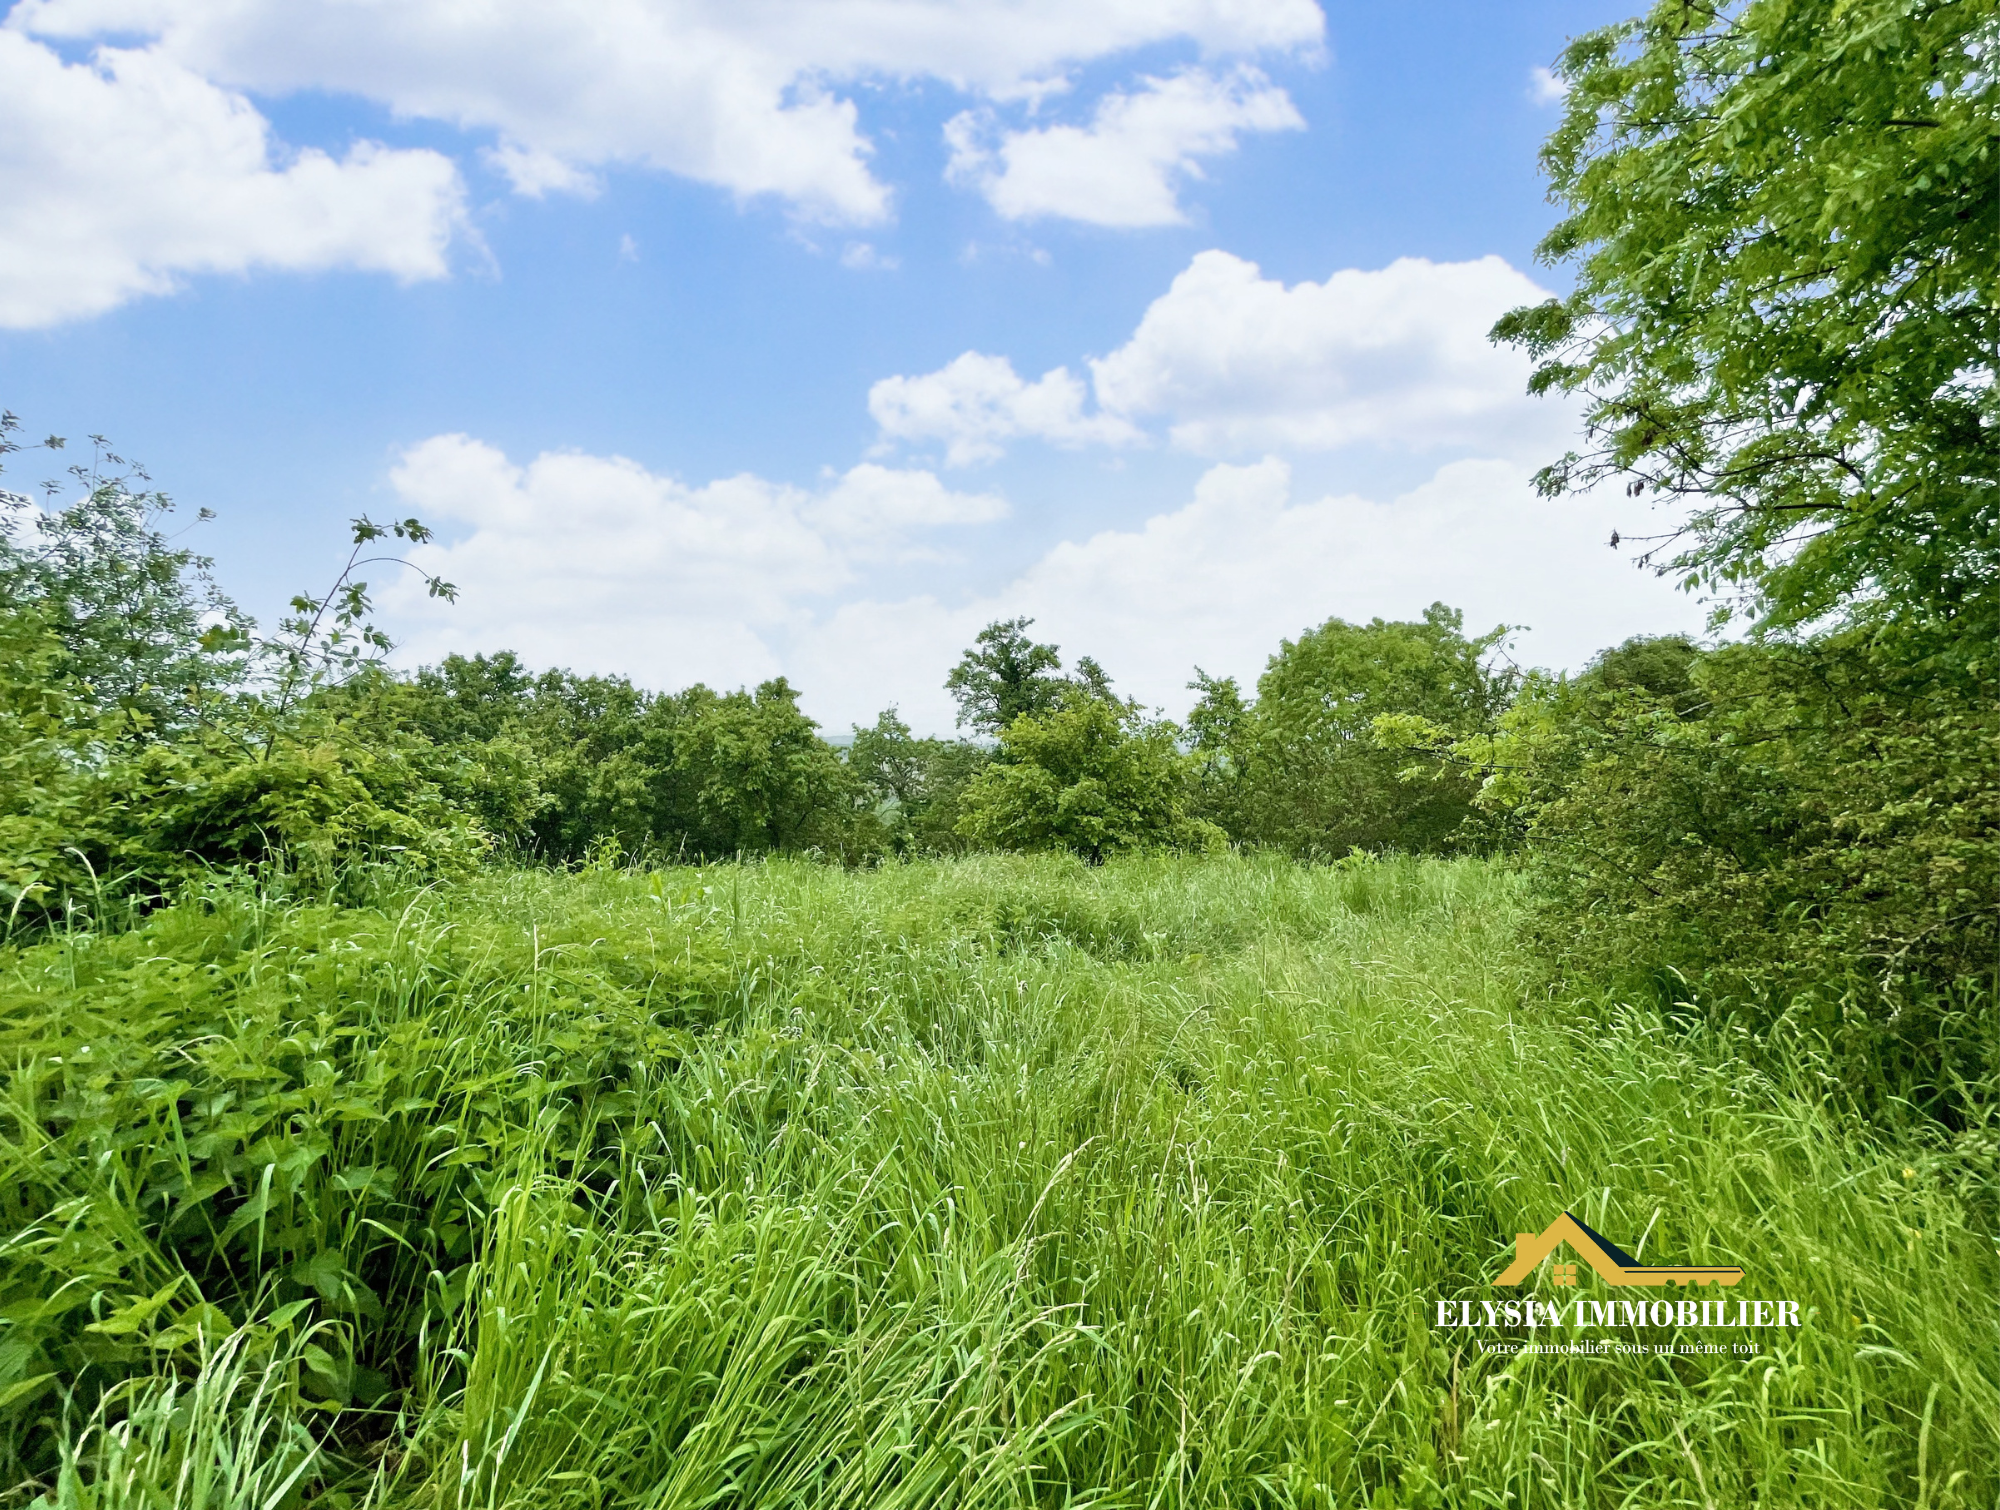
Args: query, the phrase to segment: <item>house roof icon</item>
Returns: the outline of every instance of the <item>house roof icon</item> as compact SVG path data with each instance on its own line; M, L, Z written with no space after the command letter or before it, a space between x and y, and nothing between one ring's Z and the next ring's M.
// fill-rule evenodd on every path
M1493 1283L1505 1286L1519 1285L1543 1258L1565 1241L1606 1283L1615 1286L1662 1286L1670 1283L1733 1286L1744 1277L1741 1267L1680 1266L1645 1266L1565 1210L1542 1234L1518 1233L1515 1259Z

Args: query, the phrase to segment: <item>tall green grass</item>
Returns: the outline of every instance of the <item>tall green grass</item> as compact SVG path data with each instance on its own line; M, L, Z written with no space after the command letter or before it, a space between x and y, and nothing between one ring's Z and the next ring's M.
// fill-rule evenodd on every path
M1 957L0 1414L14 1501L83 1506L1327 1506L1991 1506L2000 1502L2000 1272L1991 1132L1871 1131L1830 1100L1808 1044L1760 1045L1605 1004L1536 1001L1513 945L1516 882L1479 864L1401 861L1316 869L1242 858L1073 863L987 857L854 874L806 864L570 875L502 873L370 909L332 908L225 885L122 936L69 938ZM1439 1299L1489 1299L1514 1237L1568 1210L1647 1257L1745 1266L1744 1294L1801 1301L1806 1321L1754 1355L1497 1356L1434 1324Z

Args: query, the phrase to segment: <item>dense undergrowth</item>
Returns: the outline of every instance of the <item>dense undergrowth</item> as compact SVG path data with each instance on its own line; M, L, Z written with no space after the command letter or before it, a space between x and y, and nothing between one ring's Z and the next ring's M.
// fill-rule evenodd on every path
M0 1403L8 1503L83 1506L1633 1505L1990 1506L2000 1494L1995 1129L1851 1117L1809 1039L1761 1041L1612 1004L1538 1003L1515 943L1520 881L1479 861L1375 861L1320 868L1231 856L1111 862L986 856L851 872L796 861L654 871L502 872L344 908L227 881L120 934L58 936L0 955L6 1093L0 1209ZM1757 1356L1495 1356L1435 1324L1436 1301L1487 1298L1514 1238L1566 1209L1645 1254L1746 1267L1743 1294L1799 1301L1804 1325L1764 1334Z

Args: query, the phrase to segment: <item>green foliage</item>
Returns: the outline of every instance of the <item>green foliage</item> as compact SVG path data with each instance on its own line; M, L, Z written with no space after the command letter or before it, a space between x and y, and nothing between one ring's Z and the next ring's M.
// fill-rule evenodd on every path
M210 560L170 543L157 527L175 505L165 493L134 485L150 481L142 468L111 451L102 436L93 436L91 460L67 468L67 480L41 484L52 498L71 488L82 493L67 505L43 512L25 495L0 490L0 604L32 614L61 648L66 692L83 714L122 713L117 732L126 738L183 728L199 720L205 706L244 674L243 642L229 627L240 617L209 576ZM21 453L18 420L10 413L0 413L0 457ZM66 442L51 435L38 449L63 450Z
M276 862L322 885L364 862L401 864L431 875L462 875L484 857L492 841L469 802L448 790L461 765L425 742L310 706L288 724L278 746L266 756L220 738L149 744L109 772L105 783L115 835L113 858L162 889L209 869Z
M1146 720L1135 707L1074 691L1042 716L1022 714L1002 730L996 759L975 777L964 793L959 831L974 842L1002 849L1028 851L1068 850L1096 864L1112 854L1147 848L1211 849L1224 841L1222 831L1191 813L1196 774L1177 744L1179 732L1170 722Z
M46 489L82 488L81 498L47 513L12 493L0 539L0 587L9 605L0 627L0 728L9 750L0 760L0 900L11 928L46 924L81 907L102 921L107 907L139 907L218 866L277 863L322 885L362 862L413 866L431 875L464 873L490 846L481 818L527 801L520 772L492 759L471 763L380 720L360 685L381 689L385 638L368 621L367 584L356 575L372 542L391 536L420 543L428 534L415 519L384 527L356 520L353 553L325 596L300 598L275 637L260 637L212 587L204 559L171 545L155 526L171 501L130 485L146 475L94 437L93 459ZM17 453L15 420L0 415L0 446ZM434 594L450 596L450 586L429 578Z
M1413 768L1408 753L1384 748L1376 739L1376 721L1386 715L1418 717L1460 728L1487 728L1505 709L1517 680L1511 672L1489 670L1485 662L1506 637L1504 628L1469 641L1459 611L1434 603L1422 620L1351 625L1337 618L1280 646L1260 680L1255 704L1246 708L1233 681L1201 680L1202 699L1192 717L1212 812L1231 825L1231 834L1302 856L1338 857L1352 850L1434 852L1458 844L1491 843L1471 804L1476 788L1450 765L1422 760Z
M958 724L994 736L1020 716L1039 716L1055 707L1066 681L1056 674L1061 665L1057 647L1031 641L1026 632L1034 620L1019 617L987 625L948 675L945 685L959 705Z
M2000 1495L1991 1428L2000 1411L1993 1127L1892 1135L1831 1110L1809 1039L1751 1069L1736 1036L1633 1011L1582 1014L1538 1008L1512 937L1520 879L1482 863L1397 860L1303 867L1267 857L1147 855L1090 868L1068 857L987 856L859 871L787 862L641 873L500 871L356 910L272 899L231 881L116 937L79 932L1 955L0 1472L18 1499L53 1506L681 1507L1431 1505L1978 1507ZM1436 1302L1487 1299L1513 1238L1564 1209L1647 1254L1745 1265L1743 1296L1797 1300L1805 1325L1760 1336L1759 1354L1489 1354L1434 1326ZM1657 1329L1613 1328L1621 1344L1659 1343Z
M84 703L74 679L65 673L69 654L59 638L33 612L0 609L0 908L5 910L5 932L11 935L24 918L32 925L67 895L88 889L92 879L87 849L99 849L101 817L90 774L99 717Z
M1187 739L1197 764L1197 811L1236 839L1248 836L1251 831L1247 800L1248 754L1254 727L1251 708L1234 677L1215 678L1198 668L1188 688L1200 694L1187 717Z
M987 736L997 736L1019 716L1041 717L1055 710L1073 691L1098 699L1115 700L1110 677L1096 660L1088 656L1079 657L1074 675L1062 676L1058 646L1033 642L1026 633L1034 620L1020 617L987 625L948 675L944 684L960 707L957 722Z
M718 693L699 685L673 695L648 692L624 680L550 672L532 680L510 652L490 658L454 656L400 688L382 690L383 705L402 726L466 762L452 797L479 814L495 834L554 861L579 861L607 844L629 855L663 854L706 858L815 849L844 858L860 858L880 835L857 819L861 793L856 777L797 706L797 692L779 678L748 692Z
M2000 686L1994 650L1969 661L1950 637L1858 630L1801 644L1738 645L1695 657L1681 641L1636 642L1606 656L1574 683L1547 686L1539 708L1521 718L1505 757L1528 773L1523 790L1535 895L1533 938L1571 978L1625 981L1743 1015L1762 1029L1781 1017L1821 1030L1840 1046L1843 1076L1864 1097L1890 1092L1956 1110L2000 1076L1995 993L2000 981Z
M1798 625L1872 596L1934 612L2000 574L2000 390L1992 383L2000 320L1991 292L2000 276L2000 94L1993 68L2000 31L1991 5L1900 0L1760 0L1723 9L1658 0L1643 18L1587 34L1571 44L1555 70L1568 86L1565 119L1542 153L1554 197L1567 213L1539 250L1574 273L1570 297L1508 315L1494 331L1541 359L1533 387L1586 394L1589 447L1542 473L1545 492L1588 487L1613 474L1686 505L1685 524L1657 551L1692 584L1747 593L1774 624Z
M1958 1114L1992 1086L2000 952L2000 751L1994 645L2000 642L2000 402L1993 384L2000 215L2000 25L1991 6L1879 0L1758 0L1722 11L1661 0L1643 18L1579 38L1561 59L1568 107L1543 159L1565 217L1540 250L1575 273L1571 297L1508 315L1494 330L1540 360L1532 387L1586 394L1588 445L1541 474L1545 492L1591 487L1613 475L1677 503L1677 530L1646 554L1691 587L1740 596L1760 615L1763 641L1698 655L1684 641L1628 644L1573 682L1535 681L1497 730L1385 724L1387 741L1445 748L1485 783L1485 802L1524 817L1537 894L1535 938L1572 977L1617 978L1765 1026L1806 1024L1835 1040L1846 1085L1877 1105L1903 1094Z
M782 677L761 684L754 693L715 694L698 687L681 695L682 715L675 739L673 771L684 785L696 819L689 832L692 853L709 856L745 853L794 852L816 847L839 854L844 847L844 820L853 807L854 783L837 753L816 735L816 724L798 709L796 691Z
M898 854L947 854L963 852L968 842L958 831L964 793L991 758L985 749L966 740L917 739L893 708L883 712L871 727L856 726L845 758L881 826L887 845Z
M433 539L432 532L413 516L381 526L364 516L351 521L351 552L330 588L320 596L301 594L290 600L291 613L279 622L277 635L258 642L262 675L269 685L268 696L254 706L270 727L263 746L269 755L285 735L284 720L301 701L379 668L394 644L372 621L368 582L357 575L361 568L376 564L393 565L416 571L431 598L455 601L456 587L398 555L363 555L379 541L391 538L421 545Z
M53 997L16 981L7 988L7 1052L30 1055L8 1086L9 1108L49 1135L7 1145L10 1178L0 1196L0 1285L12 1306L0 1390L31 1439L54 1426L25 1412L59 1380L89 1401L127 1375L195 1368L236 1328L308 1310L341 1330L303 1355L305 1394L323 1401L368 1403L410 1378L420 1339L457 1312L498 1186L529 1136L581 1177L599 1179L617 1143L602 1114L634 1076L653 1074L685 1041L663 1025L713 977L718 938L636 976L613 959L579 972L534 954L528 988L486 975L437 931L399 941L370 915L317 906L279 915L248 886L220 886L133 940L68 946L75 970ZM589 1011L537 1044L532 1066L508 1054L513 1030L545 1016L554 998Z

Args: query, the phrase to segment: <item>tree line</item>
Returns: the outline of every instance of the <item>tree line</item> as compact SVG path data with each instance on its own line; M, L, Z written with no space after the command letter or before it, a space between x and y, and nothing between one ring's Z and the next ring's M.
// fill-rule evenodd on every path
M301 597L273 635L263 636L209 581L208 564L164 535L170 501L99 459L74 478L84 496L62 509L31 515L16 494L17 526L0 536L4 606L7 847L0 897L17 925L126 898L163 895L189 877L232 866L276 866L326 879L380 864L450 875L491 859L563 865L606 859L645 863L810 853L851 864L979 849L1068 850L1094 863L1131 850L1257 844L1324 859L1362 850L1492 847L1498 829L1478 820L1475 783L1428 756L1429 780L1411 781L1408 756L1374 740L1372 720L1394 712L1463 727L1488 724L1508 705L1518 673L1488 665L1501 634L1468 640L1457 612L1437 604L1417 623L1331 621L1279 646L1255 696L1197 671L1200 698L1185 728L1120 695L1102 664L1085 654L1066 672L1060 647L1036 641L1025 617L988 625L945 680L959 708L959 738L919 738L892 707L836 745L826 739L783 677L750 689L651 691L624 678L528 668L512 651L452 657L404 676L386 666L387 640L371 625L364 552L427 536L420 522L355 523L357 554L324 597Z

